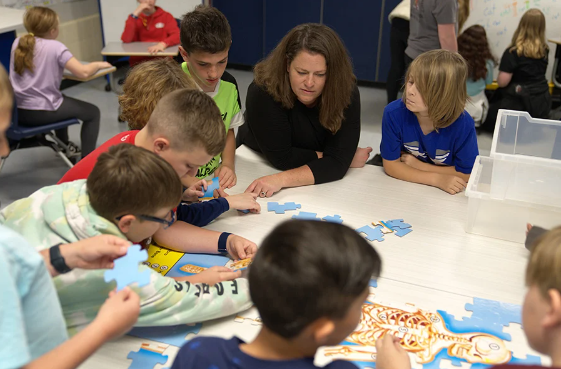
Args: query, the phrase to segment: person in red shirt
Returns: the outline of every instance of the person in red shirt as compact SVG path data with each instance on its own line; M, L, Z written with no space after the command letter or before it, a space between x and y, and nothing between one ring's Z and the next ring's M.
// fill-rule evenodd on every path
M154 55L170 46L179 44L180 40L180 33L177 21L171 14L159 7L155 6L156 0L137 0L139 3L138 7L130 14L126 21L124 31L120 39L125 43L138 42L159 42L148 48L148 52ZM149 58L144 56L131 56L128 63L133 66Z

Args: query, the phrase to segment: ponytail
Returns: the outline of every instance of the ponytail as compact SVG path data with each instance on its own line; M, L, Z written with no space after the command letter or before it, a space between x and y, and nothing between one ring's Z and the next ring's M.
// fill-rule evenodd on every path
M32 73L34 70L33 60L34 58L34 50L36 42L35 38L32 34L28 34L21 37L18 44L14 54L14 71L21 76L24 73L25 69L29 69Z

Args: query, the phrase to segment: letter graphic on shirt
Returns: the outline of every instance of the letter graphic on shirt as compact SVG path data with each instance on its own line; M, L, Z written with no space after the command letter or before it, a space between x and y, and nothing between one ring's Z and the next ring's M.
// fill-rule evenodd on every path
M449 156L450 155L450 151L448 150L443 150L437 149L435 155L436 153L435 158L431 158L432 161L436 164L444 164L444 163Z
M414 142L404 143L404 146L408 152L418 158L426 159L427 157L426 153L422 152L420 152L420 146L418 141L412 141Z

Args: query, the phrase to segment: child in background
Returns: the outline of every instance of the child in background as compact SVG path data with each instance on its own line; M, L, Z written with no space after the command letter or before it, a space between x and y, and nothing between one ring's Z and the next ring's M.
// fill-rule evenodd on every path
M185 61L182 65L183 70L193 78L201 90L213 98L219 108L227 134L226 145L223 151L211 159L207 164L200 167L195 177L202 179L213 174L216 177L220 177L220 187L225 188L232 188L237 182L235 171L235 154L236 146L234 129L244 124L244 119L241 109L241 102L237 83L234 77L225 70L228 58L228 54L232 41L230 26L225 16L217 9L213 7L200 5L183 17L181 24L180 36L181 40L180 53Z
M490 130L494 131L497 114L499 109L526 111L534 118L548 118L551 107L551 96L549 92L549 86L545 75L547 69L549 48L545 39L546 22L543 13L538 9L530 9L524 13L514 34L511 43L502 56L499 67L497 82L501 90L501 98L497 101L492 103L486 124Z
M275 228L265 239L249 269L250 291L252 299L259 312L263 326L256 339L249 344L236 337L226 340L221 338L207 337L195 338L184 345L178 353L171 369L212 368L218 369L235 367L240 369L259 368L291 368L295 369L314 368L314 355L319 347L339 344L357 327L362 311L362 306L368 295L370 278L378 278L381 268L381 259L373 247L353 230L343 225L324 222L290 220ZM345 361L336 361L324 367L330 369L356 368L352 363Z
M474 120L476 128L478 127L485 121L489 107L489 103L485 93L485 87L493 82L493 70L496 64L495 59L490 50L485 30L481 25L473 25L464 31L458 38L458 52L463 56L467 63L468 67L467 93L469 97L465 110L469 113Z
M127 144L112 147L101 155L87 181L83 180L43 188L27 198L15 202L0 212L0 222L19 233L38 251L60 244L74 242L101 234L110 234L137 243L141 243L162 228L168 228L174 221L173 209L179 202L182 192L182 185L173 167L160 157L145 149ZM236 279L242 274L225 268L211 268L197 275L173 280L142 264L140 272L150 273L150 284L141 288L133 287L140 297L142 307L138 323L142 326L161 326L192 323L228 315L247 308L251 305L248 292L247 279ZM115 282L105 283L103 271L88 271L76 270L56 278L55 283L68 329L80 329L94 318L108 293L115 287ZM226 280L231 281L210 289L208 285L192 286L191 283L206 282L216 284Z
M422 54L413 61L406 74L406 84L403 98L388 105L383 112L381 151L385 173L398 179L437 187L451 194L462 192L466 186L478 152L477 141L473 119L464 110L467 98L466 88L467 70L466 62L459 54L444 50L434 50Z
M522 308L522 325L530 347L542 354L551 357L551 368L561 367L561 352L560 348L561 342L561 271L559 267L561 263L561 227L558 227L541 236L533 245L526 272L526 281L527 291ZM377 352L376 369L411 369L410 360L406 351L401 347L399 338L391 335L385 335L377 340L376 345ZM533 368L540 368L540 366L534 366L503 364L492 368L498 369Z
M157 44L148 48L149 53L155 55L159 52L164 51L167 47L179 44L179 28L176 19L169 13L159 7L155 6L156 0L137 0L138 6L128 17L125 24L125 28L120 39L125 43L138 42L157 42ZM150 59L150 57L140 56L130 56L129 60L129 64L133 66L145 60Z
M140 63L130 70L125 80L123 87L123 94L118 97L121 109L120 116L121 120L127 122L130 130L140 130L145 127L158 101L165 95L171 92L181 89L197 89L196 85L192 79L182 71L181 67L173 59L167 58L160 58Z
M89 103L63 95L59 89L64 69L68 69L71 73L81 78L86 78L96 73L99 69L111 67L110 63L102 62L94 62L84 65L74 57L65 45L56 40L59 33L59 20L57 15L53 10L43 7L32 7L25 12L24 19L24 26L29 33L16 39L13 44L10 65L10 80L14 90L18 108L19 124L30 127L41 126L74 118L82 120L81 135L82 147L81 154L83 158L95 149L99 130L100 114L98 107ZM66 155L70 157L80 156L80 149L69 140L67 127L55 132L58 139L67 146Z
M13 368L68 369L76 367L92 354L106 341L117 337L129 330L137 319L140 307L138 296L128 288L124 289L116 294L112 292L91 324L75 337L67 341L67 333L59 302L49 274L54 277L58 272L61 259L66 268L76 268L91 269L112 267L112 260L125 255L129 243L112 236L102 236L62 246L53 246L59 255L58 262L52 262L48 251L39 255L20 235L6 227L0 225L0 278L3 282L0 286L0 295L2 299L0 306L0 339L3 343L0 347L0 368ZM0 64L0 156L7 156L9 152L5 132L10 124L13 99L12 91L7 73Z

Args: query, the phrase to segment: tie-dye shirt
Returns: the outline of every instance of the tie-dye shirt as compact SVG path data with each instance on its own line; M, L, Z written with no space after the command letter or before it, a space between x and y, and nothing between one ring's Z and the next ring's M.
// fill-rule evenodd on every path
M382 125L382 137L380 148L383 159L390 161L398 160L403 152L408 152L424 162L439 165L454 166L456 171L461 173L470 174L476 158L479 153L474 121L468 113L464 111L456 121L446 128L441 128L426 135L424 134L414 113L408 110L403 101L399 99L389 104L384 110Z

